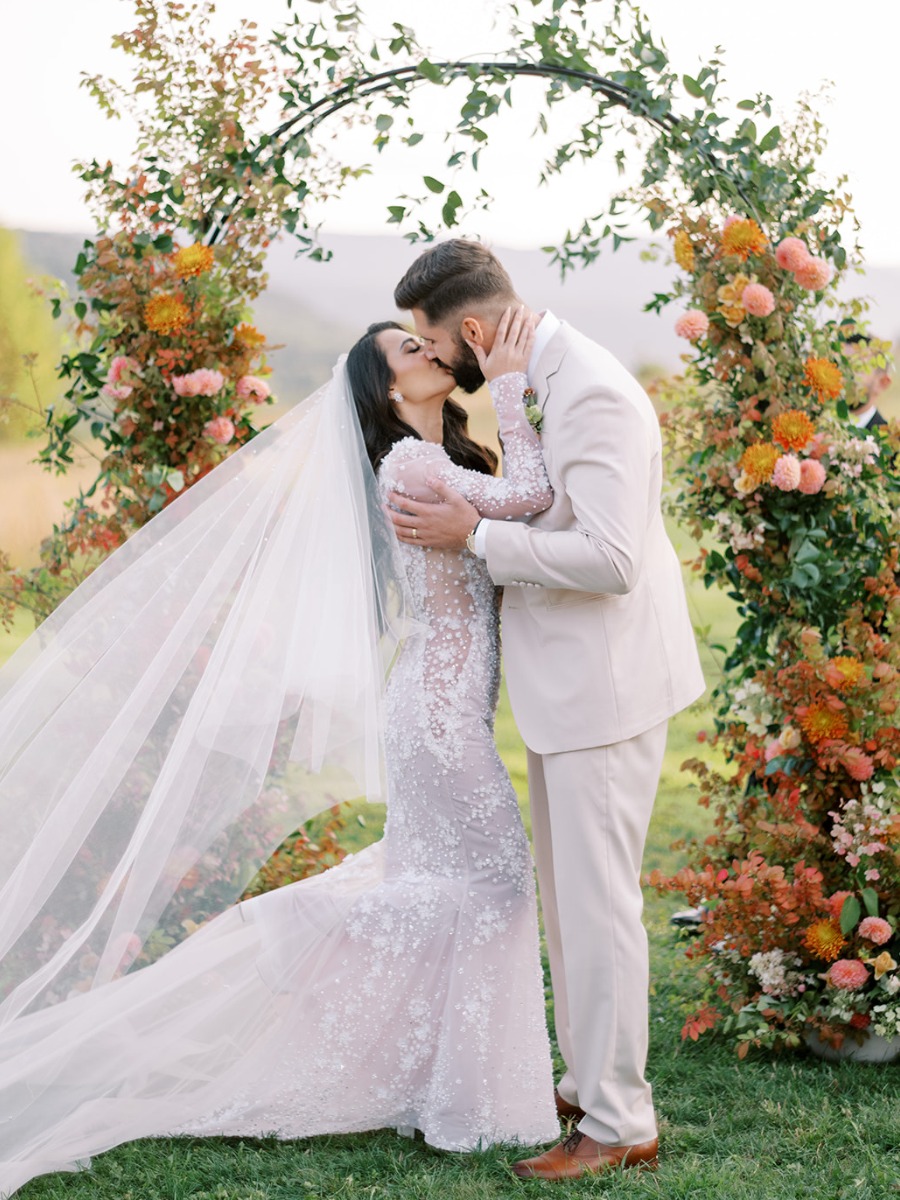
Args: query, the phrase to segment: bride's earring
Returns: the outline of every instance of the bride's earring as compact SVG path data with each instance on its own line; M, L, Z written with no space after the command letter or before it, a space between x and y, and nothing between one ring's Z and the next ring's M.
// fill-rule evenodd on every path
M389 393L389 397L393 402L398 404L403 402L404 398L400 392L395 389Z

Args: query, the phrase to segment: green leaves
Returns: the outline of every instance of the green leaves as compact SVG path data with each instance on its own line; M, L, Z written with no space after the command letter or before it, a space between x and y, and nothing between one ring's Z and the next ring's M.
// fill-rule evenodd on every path
M440 181L430 176L424 176L423 180L429 191L435 194L441 194L445 189L445 185Z
M840 920L840 926L842 933L849 935L859 922L862 910L859 899L854 895L849 895L845 899L841 909Z
M462 205L462 200L457 191L451 191L448 195L447 199L442 209L442 219L446 227L451 228L457 223L456 215L459 209Z

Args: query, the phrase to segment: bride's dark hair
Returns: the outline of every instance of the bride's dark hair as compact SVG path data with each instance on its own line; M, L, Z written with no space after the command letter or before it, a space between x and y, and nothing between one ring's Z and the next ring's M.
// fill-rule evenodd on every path
M369 458L375 471L396 442L406 437L422 438L419 433L400 418L389 396L394 380L386 356L377 339L378 334L391 328L406 332L405 327L394 321L372 323L349 352L346 365L350 385ZM474 441L468 433L468 414L460 404L448 398L443 406L443 446L450 459L460 467L493 475L499 459L491 449Z

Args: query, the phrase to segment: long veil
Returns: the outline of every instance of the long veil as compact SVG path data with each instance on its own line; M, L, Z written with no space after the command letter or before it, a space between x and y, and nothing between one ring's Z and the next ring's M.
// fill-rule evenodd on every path
M331 381L259 435L139 531L66 600L0 671L0 1065L15 1023L150 964L238 898L255 872L284 837L313 815L346 798L381 799L383 790L381 707L385 673L410 625L403 570L367 457L341 362Z

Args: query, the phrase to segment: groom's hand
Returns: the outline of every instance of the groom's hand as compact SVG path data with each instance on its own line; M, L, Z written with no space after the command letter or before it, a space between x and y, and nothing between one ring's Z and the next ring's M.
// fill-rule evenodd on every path
M426 481L439 498L438 502L421 502L395 492L389 494L390 503L404 510L400 512L390 509L389 513L399 540L407 544L442 549L460 549L465 546L466 538L480 518L479 511L461 495L438 478Z

